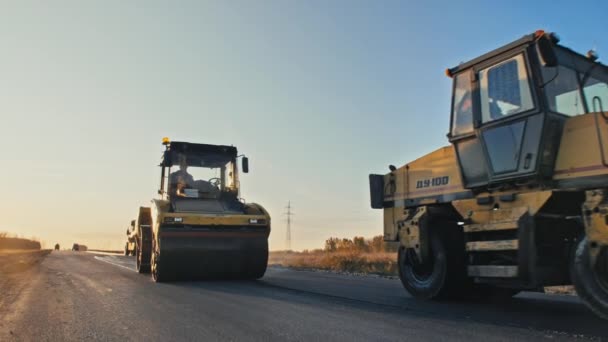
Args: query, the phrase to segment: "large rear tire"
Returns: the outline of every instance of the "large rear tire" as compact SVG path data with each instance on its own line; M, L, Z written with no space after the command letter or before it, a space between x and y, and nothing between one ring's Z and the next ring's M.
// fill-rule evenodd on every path
M166 282L174 279L169 274L168 265L162 260L161 255L161 251L160 246L158 246L154 242L151 259L151 272L153 280L157 283Z
M579 242L574 254L571 266L571 277L575 288L578 295L587 306L596 314L601 318L608 319L608 247L600 247L602 248L597 257L595 265L592 265L590 254L590 246L586 237Z
M143 250L139 244L136 247L136 266L138 273L142 274L146 274L150 273L150 268L149 259L146 255L145 251Z
M159 261L158 253L153 251L152 255L151 266L151 272L153 280L158 283L167 281L164 270L165 271L162 265L160 265Z
M424 299L438 299L462 296L467 292L465 285L464 252L463 245L458 240L454 240L458 232L443 232L431 231L429 235L429 243L430 251L428 260L424 263L420 263L413 249L400 248L398 254L398 266L399 276L404 287L413 297Z
M150 227L144 227L140 226L136 242L137 265L137 269L139 273L146 274L150 273L151 269L150 265L152 248L152 233Z

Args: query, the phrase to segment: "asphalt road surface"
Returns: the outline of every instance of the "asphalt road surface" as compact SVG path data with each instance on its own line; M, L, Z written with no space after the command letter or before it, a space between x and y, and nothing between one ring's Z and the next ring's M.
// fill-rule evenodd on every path
M438 341L570 340L600 340L608 338L608 324L594 316L573 296L525 293L504 304L453 302L428 302L415 300L407 295L398 280L373 277L343 275L321 272L296 271L272 266L260 281L209 281L155 284L150 277L135 273L133 257L71 252L53 252L38 265L20 274L19 286L11 288L0 303L0 341L144 340L155 341L238 341L261 340L329 341L422 340Z

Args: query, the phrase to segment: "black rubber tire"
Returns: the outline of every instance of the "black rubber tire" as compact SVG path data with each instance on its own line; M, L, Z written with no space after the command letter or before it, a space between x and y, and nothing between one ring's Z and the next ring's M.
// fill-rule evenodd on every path
M155 240L153 243L150 263L152 278L157 283L167 282L175 280L175 276L171 273L170 266L165 262L163 262L161 255L162 255L160 246L157 246Z
M578 295L581 299L595 314L604 319L608 319L608 247L603 247L599 255L596 265L591 265L589 254L590 247L586 237L579 241L572 259L571 268L571 275L572 281Z
M128 243L126 243L125 248L125 252L124 254L125 256L129 256L130 254L130 252L128 248Z
M399 249L398 258L398 266L399 276L403 285L408 292L416 298L425 299L440 299L460 297L464 295L467 291L466 282L466 275L464 265L464 244L458 240L454 240L457 236L457 231L452 232L444 232L440 234L437 232L431 232L430 237L430 262L426 267L426 273L419 270L421 265L417 264L414 258L415 253L404 248Z
M159 259L157 251L152 253L151 266L151 272L153 280L157 283L166 282L167 280L165 275L165 271L163 266Z
M136 266L138 273L142 274L146 274L150 273L150 265L145 263L143 259L145 258L139 245L137 246L136 247Z

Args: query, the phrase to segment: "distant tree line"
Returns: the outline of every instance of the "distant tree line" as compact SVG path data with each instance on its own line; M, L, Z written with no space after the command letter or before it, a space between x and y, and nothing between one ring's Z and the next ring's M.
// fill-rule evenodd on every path
M41 245L39 241L32 240L28 239L15 237L10 237L6 232L0 232L0 249L41 249Z
M369 239L362 237L356 236L352 239L344 238L330 238L325 241L324 251L329 252L341 252L345 251L370 253L391 252L397 252L398 248L398 244L384 242L382 234Z

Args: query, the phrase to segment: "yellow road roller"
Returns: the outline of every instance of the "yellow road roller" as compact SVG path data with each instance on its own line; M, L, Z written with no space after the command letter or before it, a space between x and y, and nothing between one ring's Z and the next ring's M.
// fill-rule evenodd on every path
M235 146L216 145L171 141L164 137L160 175L159 198L153 199L150 207L140 207L135 221L137 270L141 273L151 273L154 281L159 282L184 279L257 279L262 277L266 271L268 256L268 239L270 232L270 215L260 204L246 203L240 196L239 163L244 174L249 170L249 158L239 155Z

